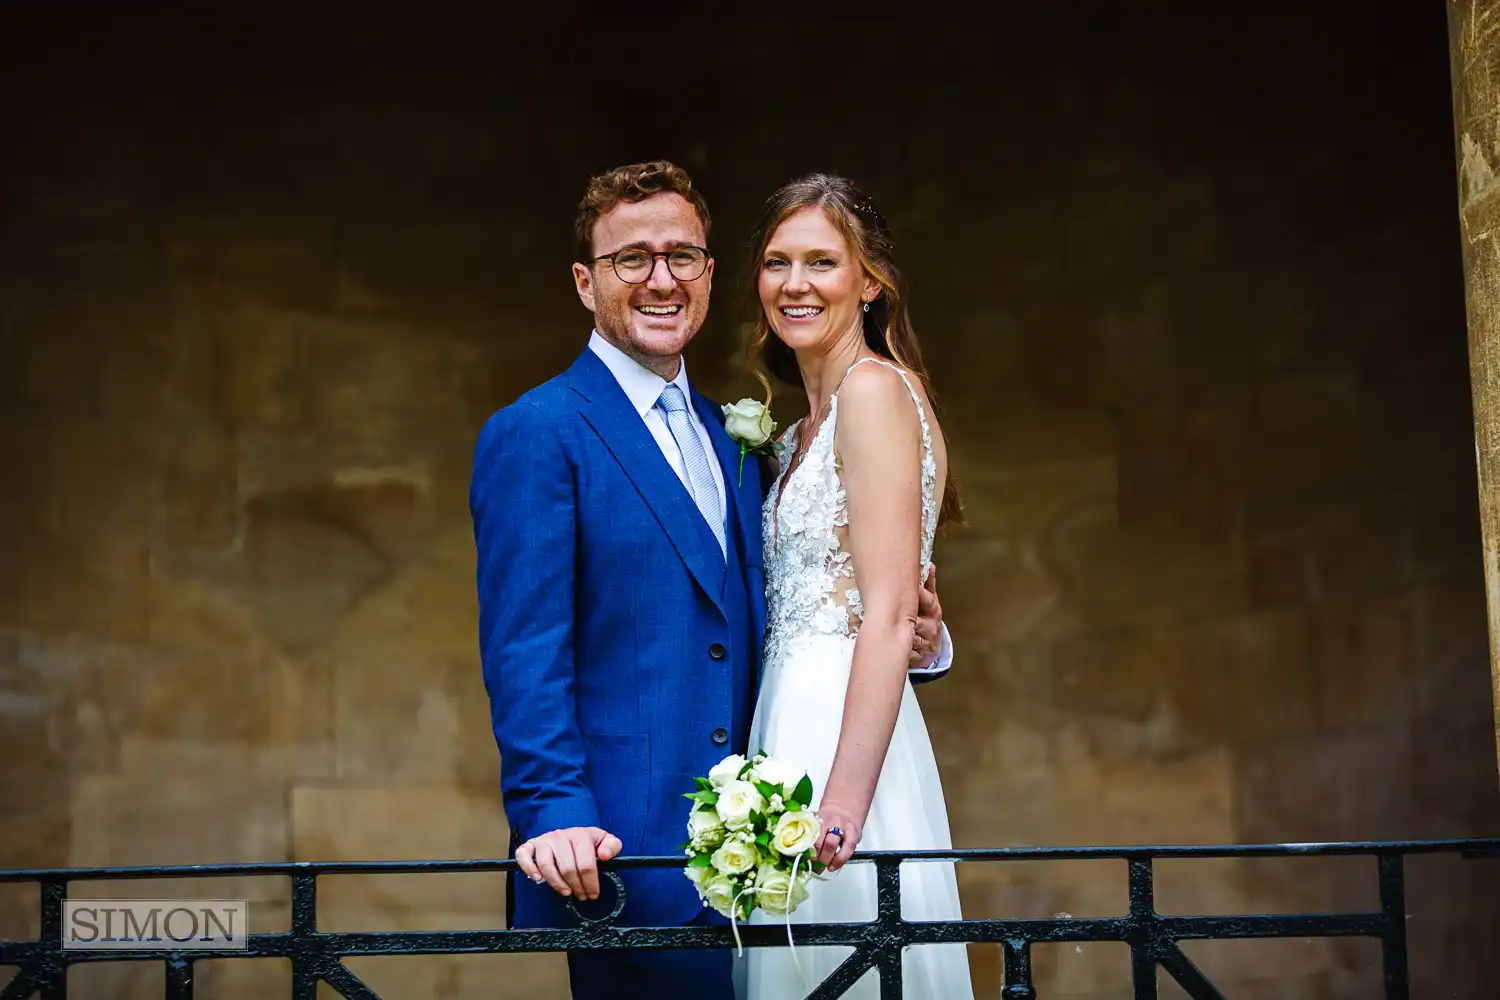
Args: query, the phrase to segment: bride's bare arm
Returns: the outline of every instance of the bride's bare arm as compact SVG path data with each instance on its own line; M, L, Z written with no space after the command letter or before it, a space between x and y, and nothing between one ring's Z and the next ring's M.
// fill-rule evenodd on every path
M837 751L818 811L825 822L817 858L837 870L854 851L871 803L900 708L917 615L922 523L921 444L920 424L913 398L898 373L882 365L862 364L851 372L840 389L835 439L848 506L848 543L864 615L856 644ZM837 838L828 835L835 827L842 832Z

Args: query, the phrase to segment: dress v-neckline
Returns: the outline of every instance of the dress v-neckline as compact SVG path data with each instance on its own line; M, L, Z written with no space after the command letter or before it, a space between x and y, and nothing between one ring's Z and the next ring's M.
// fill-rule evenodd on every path
M867 360L881 361L878 357L871 355L857 358L849 365L828 400L828 413L804 449L795 448L798 435L791 433L799 428L806 418L800 418L789 427L787 433L794 444L794 448L788 467L779 474L776 482L772 504L772 533L771 548L774 552L779 541L780 507L781 501L793 477L806 463L806 456L813 448L829 423L835 419L837 397L849 375L859 364Z

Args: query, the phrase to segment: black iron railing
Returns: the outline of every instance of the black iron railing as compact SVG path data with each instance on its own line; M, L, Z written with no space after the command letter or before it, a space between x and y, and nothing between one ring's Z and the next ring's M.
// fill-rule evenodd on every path
M950 942L998 943L1003 949L1005 1000L1037 1000L1031 972L1031 946L1067 942L1119 942L1130 946L1136 999L1157 999L1157 967L1163 968L1195 1000L1224 1000L1224 996L1179 947L1182 940L1369 936L1380 940L1387 1000L1409 1000L1404 858L1419 854L1448 854L1470 859L1500 858L1500 839L1472 840L1220 846L1040 848L868 853L854 859L877 867L877 919L866 923L795 925L797 944L853 947L853 952L810 996L819 1000L838 997L873 967L879 970L882 1000L901 999L901 947ZM349 1000L381 1000L342 961L345 957L379 955L547 952L581 949L731 947L729 928L618 926L611 915L564 929L391 932L328 932L317 929L317 877L324 875L516 871L513 860L406 862L327 862L0 871L0 882L30 882L39 886L41 925L37 941L0 941L0 966L19 967L0 1000L66 1000L68 966L93 961L160 961L166 963L167 1000L193 1000L193 963L206 959L279 957L290 959L293 1000L314 1000L319 979ZM244 950L72 950L64 947L62 916L70 882L245 876L291 876L291 926L287 932L251 934ZM903 920L899 911L900 867L903 862L987 862L1103 859L1123 860L1129 871L1129 911L1122 916L1094 918L991 919L921 922ZM1381 907L1372 912L1187 916L1158 914L1155 905L1154 863L1161 859L1359 856L1373 859ZM753 926L739 929L745 947L786 946L783 927ZM616 859L607 869L679 866L680 857Z

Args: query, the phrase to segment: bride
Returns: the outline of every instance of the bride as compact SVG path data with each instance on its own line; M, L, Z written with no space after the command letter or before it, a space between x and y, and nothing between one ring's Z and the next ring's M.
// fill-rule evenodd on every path
M868 921L876 917L875 871L871 864L844 865L857 850L951 848L946 808L929 736L906 672L916 610L914 580L926 580L937 521L958 514L957 497L948 485L947 446L933 414L925 371L902 297L889 229L870 201L848 179L814 173L782 187L767 201L755 237L760 324L750 349L774 375L806 390L810 414L783 432L778 472L763 508L768 624L765 666L748 745L806 766L816 787L815 807L823 825L816 855L829 869L792 915L793 922ZM808 994L847 957L848 948L783 948L754 948L746 953L745 981L748 1000L783 1000ZM911 1000L970 1000L972 996L964 944L908 947L903 957L904 995ZM902 917L911 920L959 919L961 910L952 863L902 865ZM845 997L878 997L878 973L870 972ZM781 922L757 909L751 922Z

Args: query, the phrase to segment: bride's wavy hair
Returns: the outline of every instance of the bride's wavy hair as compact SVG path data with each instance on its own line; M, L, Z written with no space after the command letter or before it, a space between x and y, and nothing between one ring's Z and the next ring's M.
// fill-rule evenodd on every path
M819 208L848 243L865 271L881 285L881 293L862 314L863 338L871 350L919 377L935 412L937 402L903 296L904 280L894 260L894 243L889 226L868 196L852 180L832 174L812 173L785 184L770 196L764 205L750 243L752 254L748 274L748 295L757 318L746 348L751 369L764 387L768 406L774 390L764 371L793 386L804 387L794 352L773 333L758 294L758 278L769 242L780 225L793 214L805 208ZM951 461L938 523L962 524L962 506L952 478Z

